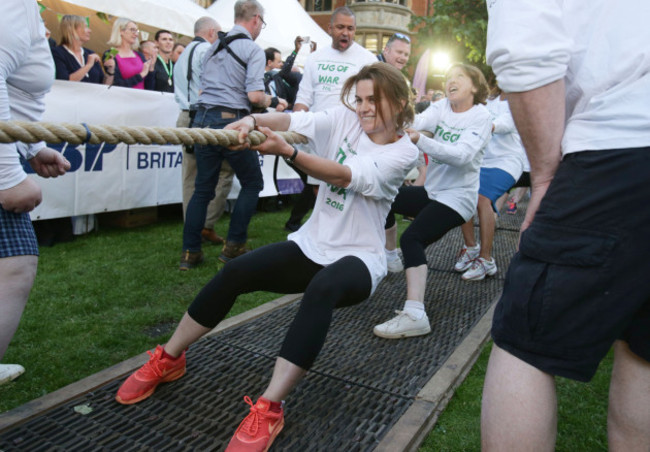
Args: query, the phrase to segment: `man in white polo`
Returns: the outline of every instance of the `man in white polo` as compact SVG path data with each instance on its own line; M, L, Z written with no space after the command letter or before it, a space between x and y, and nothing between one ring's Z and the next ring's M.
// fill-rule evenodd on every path
M328 108L340 105L340 93L345 82L349 77L357 73L363 66L374 63L378 60L372 53L354 41L356 29L356 18L353 12L347 7L340 7L333 11L328 28L328 32L332 39L331 47L324 47L312 53L307 57L304 68L304 72L294 106L294 111L322 111ZM315 186L308 182L298 202L292 211L291 215L284 228L294 231L299 228L304 217L311 208L315 199L313 192Z

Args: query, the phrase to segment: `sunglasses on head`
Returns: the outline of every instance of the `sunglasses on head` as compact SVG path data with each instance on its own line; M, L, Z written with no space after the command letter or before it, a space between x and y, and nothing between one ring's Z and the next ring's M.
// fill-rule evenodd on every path
M390 40L392 41L396 39L402 40L410 44L411 42L411 41L410 37L404 34L400 33L394 33Z

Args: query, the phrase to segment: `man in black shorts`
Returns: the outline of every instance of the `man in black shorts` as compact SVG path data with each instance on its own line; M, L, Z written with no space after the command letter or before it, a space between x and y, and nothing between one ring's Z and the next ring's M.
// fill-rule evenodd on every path
M615 356L609 395L608 433L610 450L650 451L650 251L650 211L646 206L650 193L647 177L650 168L650 60L643 49L628 46L632 39L641 43L650 38L650 6L629 0L614 4L600 0L589 2L522 2L518 0L492 0L488 2L489 17L487 58L505 92L531 164L532 194L522 229L519 251L511 262L502 296L495 310L492 334L495 343L486 374L482 411L482 445L484 450L554 450L557 431L557 412L554 375L585 381L591 380L600 362L613 345Z

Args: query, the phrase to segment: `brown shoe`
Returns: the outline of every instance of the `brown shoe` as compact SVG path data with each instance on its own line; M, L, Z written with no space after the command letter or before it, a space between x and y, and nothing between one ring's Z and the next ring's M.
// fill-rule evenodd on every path
M200 264L204 261L204 256L202 251L195 252L191 252L187 250L183 252L180 262L179 270L184 271L188 270L195 267Z
M246 247L246 243L237 243L226 241L221 253L218 259L222 262L226 263L235 258L251 250Z
M217 245L225 243L225 239L218 235L217 235L215 231L212 229L207 228L203 228L201 234L203 243L204 242L209 242L215 245Z

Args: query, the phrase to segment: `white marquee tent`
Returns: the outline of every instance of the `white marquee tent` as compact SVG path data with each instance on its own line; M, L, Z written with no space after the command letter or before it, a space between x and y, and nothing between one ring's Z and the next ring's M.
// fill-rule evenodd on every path
M205 15L214 17L227 32L234 24L234 0L218 0L207 10L190 0L39 0L46 9L42 15L55 40L59 41L59 35L57 15L74 14L90 18L90 27L92 31L92 38L86 47L101 53L109 47L106 43L110 35L111 25L101 20L97 13L104 13L111 21L117 17L127 17L135 21L143 32L140 39L152 39L156 30L165 29L187 37L183 40L188 43L193 35L194 21ZM295 36L308 36L320 46L331 44L331 38L311 18L296 0L260 0L265 8L265 20L268 24L256 41L262 48L277 47L285 57L293 50Z
M265 10L264 19L267 24L256 41L262 48L275 47L286 57L293 51L295 36L309 36L311 40L317 43L319 48L331 46L331 38L309 15L297 0L259 0ZM237 0L217 0L214 4L207 8L208 12L218 20L224 30L230 30L234 25L234 5Z
M111 25L104 22L98 17L97 13L103 13L111 20L117 17L127 17L137 22L140 29L146 33L141 35L141 39L145 39L149 34L149 39L153 39L153 35L157 29L166 29L178 34L187 36L186 41L190 40L193 35L194 22L199 18L210 14L207 10L190 0L56 0L39 0L47 9L42 13L46 26L51 30L53 38L58 41L59 35L57 15L74 14L90 18L90 27L92 31L91 41L85 46L99 53L108 48L107 42L111 31Z

